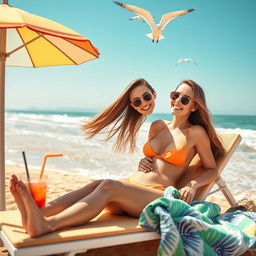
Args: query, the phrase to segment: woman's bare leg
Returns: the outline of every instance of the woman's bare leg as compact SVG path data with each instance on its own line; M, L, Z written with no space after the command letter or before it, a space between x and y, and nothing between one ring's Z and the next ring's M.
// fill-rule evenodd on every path
M122 180L121 182L117 183L111 184L110 189L115 186L115 192L112 198L112 202L129 215L135 217L139 217L141 213L146 206L148 204L158 198L163 196L164 195L164 191L159 190L151 188L145 187L127 182ZM109 182L113 182L115 181L111 181Z
M19 192L25 206L28 219L27 231L31 237L35 237L56 230L66 227L78 225L86 223L99 214L108 203L114 203L118 205L118 207L134 217L138 217L147 204L157 198L163 196L163 191L143 187L125 182L106 180L100 184L88 195L68 208L54 216L44 218L38 208L37 208L26 187L22 182L18 182L17 187L18 185L17 191Z
M91 182L83 187L74 191L68 193L46 204L45 208L41 208L41 211L43 215L48 217L49 216L55 215L69 207L86 196L92 192L103 180L96 180Z
M21 214L22 224L25 229L27 229L27 216L24 204L23 203L22 199L19 193L16 188L16 186L18 182L18 178L14 175L13 174L10 180L10 191L14 198L18 208Z

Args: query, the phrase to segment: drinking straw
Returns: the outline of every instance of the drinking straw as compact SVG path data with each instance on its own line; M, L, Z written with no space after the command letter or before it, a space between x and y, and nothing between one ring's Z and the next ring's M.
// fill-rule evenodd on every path
M64 155L62 154L47 154L49 155L45 155L44 158L41 171L40 175L40 179L42 179L43 174L47 158L50 157L59 157Z
M25 166L26 173L28 181L28 184L30 184L30 177L27 165L26 156L24 151L22 151L23 158Z

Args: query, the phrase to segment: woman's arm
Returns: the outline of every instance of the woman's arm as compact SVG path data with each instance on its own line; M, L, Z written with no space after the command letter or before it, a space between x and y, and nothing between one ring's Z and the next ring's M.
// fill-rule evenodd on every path
M199 155L204 170L203 174L187 183L186 186L179 190L181 194L180 199L186 201L187 203L191 203L195 195L197 189L200 187L208 184L215 180L218 176L216 161L215 160L211 149L209 137L204 128L198 125L194 125L196 126L191 127L189 131L190 137L194 144L196 151Z

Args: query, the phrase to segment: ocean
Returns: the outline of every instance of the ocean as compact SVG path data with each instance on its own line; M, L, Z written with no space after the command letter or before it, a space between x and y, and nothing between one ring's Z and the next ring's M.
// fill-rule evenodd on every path
M142 147L147 139L147 133L151 122L158 119L172 120L171 114L151 114L143 125L138 136L137 143L138 151L132 154L128 153L116 153L111 151L112 146L112 142L106 143L102 141L102 135L91 139L85 139L80 129L82 123L91 117L96 114L92 112L75 112L15 110L7 110L6 115L6 164L16 164L24 167L21 151L25 151L29 168L41 169L43 159L46 154L58 154L62 153L63 157L47 158L46 170L53 170L66 173L83 175L94 178L111 178L116 179L126 177L136 171L139 160L143 157ZM218 132L223 133L239 133L242 137L242 141L233 155L226 167L222 175L231 190L236 194L242 196L241 191L247 190L256 191L256 116L214 115L213 120L215 126Z

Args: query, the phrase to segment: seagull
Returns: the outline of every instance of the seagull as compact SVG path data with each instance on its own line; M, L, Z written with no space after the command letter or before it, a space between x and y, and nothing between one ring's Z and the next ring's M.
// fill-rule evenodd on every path
M182 62L192 62L196 65L198 64L193 60L190 58L182 58L178 60L176 64L177 65Z
M156 25L152 16L150 12L144 9L134 6L125 4L115 1L114 2L114 3L135 13L148 23L152 31L153 32L145 35L153 40L152 41L152 42L156 41L158 43L159 40L164 39L164 37L162 34L162 32L167 24L172 20L179 16L184 15L195 10L196 9L192 9L176 11L164 14L161 19L160 23Z

